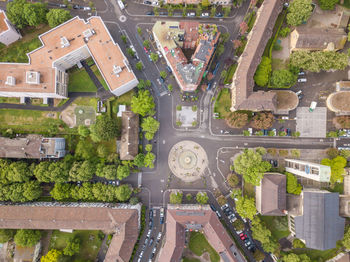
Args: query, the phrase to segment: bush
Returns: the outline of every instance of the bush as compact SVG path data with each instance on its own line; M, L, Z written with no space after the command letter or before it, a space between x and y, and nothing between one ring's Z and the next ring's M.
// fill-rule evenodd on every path
M191 201L193 197L192 194L188 193L187 195L186 193L186 199L189 201Z
M217 199L218 204L221 206L227 203L227 199L224 197L226 196L220 195Z
M229 174L227 178L227 181L230 186L231 188L232 186L232 188L237 186L239 182L239 179L237 175L235 174Z
M282 28L279 32L279 36L282 37L287 37L288 36L290 32L290 28L289 27L286 27Z
M181 105L177 105L176 108L177 111L181 111L182 110L182 106Z
M301 241L302 240L296 238L296 239L293 240L293 248L304 248L306 247L305 243Z
M269 81L270 75L272 70L271 63L271 59L265 56L263 56L261 62L258 67L255 73L254 78L255 83L259 86L263 87L267 85Z
M278 88L288 88L297 81L297 76L295 75L290 71L285 69L280 69L282 70L276 70L272 72L272 74L270 82L271 87Z
M332 159L338 156L339 154L339 150L336 148L328 148L326 152L329 158Z

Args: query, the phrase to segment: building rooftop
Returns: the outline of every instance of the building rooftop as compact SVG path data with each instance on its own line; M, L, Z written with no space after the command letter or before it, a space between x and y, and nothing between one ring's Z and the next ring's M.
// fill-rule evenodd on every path
M263 110L274 111L276 106L275 94L266 95L266 92L261 92L253 93L253 89L255 84L253 78L258 65L260 64L261 58L267 43L272 34L273 29L277 18L283 6L283 1L277 0L265 0L257 13L257 17L254 25L248 37L248 41L244 51L240 58L236 71L234 75L231 90L232 110L244 110L261 111Z
M122 208L117 205L110 204L88 203L81 204L75 203L60 204L56 203L47 203L35 202L37 203L26 204L6 205L0 204L0 228L7 228L18 229L22 228L29 229L40 229L44 230L61 229L90 230L102 230L105 232L114 233L112 240L106 255L105 262L111 262L120 261L125 262L129 261L134 246L138 237L138 209Z
M333 193L323 190L310 190L303 190L303 215L294 217L295 225L296 237L305 240L306 247L314 249L323 250L331 249L336 247L336 242L344 237L345 219L339 216L339 193Z
M55 68L63 69L67 69L67 59L74 58L78 52L84 52L91 55L105 80L111 91L113 91L132 81L135 81L136 78L131 69L126 58L117 44L113 40L108 30L100 17L91 17L85 21L79 17L75 17L39 36L42 46L28 54L29 59L29 63L1 63L0 72L0 92L19 92L23 93L27 92L36 93L56 93L56 73ZM5 83L8 76L14 77L15 81L15 85L10 86ZM121 72L115 73L115 68L121 69Z
M185 243L185 234L186 230L198 230L203 232L209 243L220 255L222 259L227 259L223 261L235 262L234 249L231 248L234 244L232 240L216 215L210 208L208 205L168 205L166 220L166 228L165 243L162 247L157 261L167 262L178 261L181 259Z
M120 159L123 160L133 160L134 158L138 153L139 131L139 115L134 113L130 111L124 111L122 114L122 130L120 148Z
M266 173L260 183L260 186L256 186L256 205L257 209L262 215L271 216L281 216L285 215L286 205L286 176L282 174L276 173Z
M44 138L39 135L29 135L25 137L18 137L13 139L5 137L0 137L0 158L30 158L34 159L51 158L60 158L65 156L65 138Z
M5 12L2 10L0 10L0 34L9 29L7 24L7 20L6 22L7 18Z

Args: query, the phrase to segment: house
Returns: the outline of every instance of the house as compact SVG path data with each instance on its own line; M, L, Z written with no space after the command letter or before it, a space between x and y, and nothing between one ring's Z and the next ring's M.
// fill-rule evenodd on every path
M26 158L33 159L56 158L56 159L64 157L66 153L65 146L65 138L45 138L39 135L30 135L23 137L17 137L12 139L5 137L0 137L0 158Z
M325 190L308 189L303 191L300 197L303 200L299 202L302 204L292 212L289 213L288 221L290 230L295 237L300 239L305 243L307 248L322 250L332 249L336 247L336 242L342 239L344 234L345 219L339 216L339 193L332 193Z
M347 34L343 29L339 28L335 29L327 28L312 28L305 26L299 26L294 29L291 33L290 38L290 52L303 50L310 51L335 51L343 49L345 44L347 41Z
M4 204L0 204L0 228L22 229L61 230L73 229L80 230L101 230L109 234L114 234L105 257L105 262L129 262L134 246L137 240L140 222L140 205L132 206L97 203L60 203L36 202L35 203L8 205Z
M133 160L138 153L139 137L139 116L130 111L126 111L122 112L122 128L119 155L120 153L120 159L123 160Z
M255 195L256 193L256 207L258 211L261 215L272 216L282 216L286 215L286 176L282 174L276 173L266 173L261 181L259 186L256 186Z
M202 24L192 21L157 21L153 27L153 35L158 48L163 55L168 65L171 69L180 88L184 91L195 91L199 85L207 68L210 63L216 48L216 45L219 39L220 33L217 29L217 25ZM187 59L182 49L194 49L191 59Z
M81 61L91 57L97 66L110 91L117 96L124 94L136 86L138 81L131 68L127 59L122 52L119 46L115 43L101 17L93 16L86 20L75 17L39 36L42 46L28 54L29 63L0 63L0 96L7 97L18 97L23 98L27 97L40 98L46 103L48 98L66 99L68 95L68 75L66 70L80 63Z
M18 30L15 27L8 19L5 12L6 11L0 10L0 42L7 46L18 40L22 37Z
M210 209L209 205L171 205L169 204L167 208L166 223L165 243L162 247L156 260L156 261L169 262L181 262L182 254L185 244L186 232L191 231L199 231L203 233L211 246L213 247L220 256L221 260L227 262L232 262L237 261L234 254L236 249L232 240L216 215L217 214Z
M306 161L299 160L293 159L285 159L285 165L286 171L296 175L299 176L316 181L321 182L329 182L330 180L331 172L331 168L328 166L323 165Z
M241 110L260 111L276 111L277 105L276 93L263 91L253 92L254 85L255 85L253 77L260 62L266 45L272 34L276 20L283 7L283 1L277 0L265 0L257 12L257 17L253 27L247 38L247 43L244 51L238 61L238 65L234 75L231 87L231 111Z

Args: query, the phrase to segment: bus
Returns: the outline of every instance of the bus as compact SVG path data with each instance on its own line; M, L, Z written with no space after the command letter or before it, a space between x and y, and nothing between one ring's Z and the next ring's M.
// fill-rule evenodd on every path
M117 2L121 10L125 9L124 3L120 0L117 0Z

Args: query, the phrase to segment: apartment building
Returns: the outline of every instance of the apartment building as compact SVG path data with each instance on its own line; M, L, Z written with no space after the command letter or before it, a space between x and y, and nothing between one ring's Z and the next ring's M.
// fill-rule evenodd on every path
M285 159L285 165L286 171L296 175L316 181L321 182L329 182L330 180L331 172L331 168L328 166L323 165L315 163L300 160L290 159Z
M153 27L153 34L157 47L163 55L169 67L170 67L179 86L184 91L195 91L199 85L208 66L213 56L220 34L217 29L217 25L200 24L199 22L187 21L183 21L179 22L175 21L157 21ZM183 50L193 49L194 51L190 59L186 58Z
M28 54L29 63L0 63L0 96L9 97L26 97L43 98L45 103L48 98L66 99L68 95L68 75L66 71L83 60L92 57L108 87L113 94L118 96L129 91L137 85L138 81L131 68L128 61L122 52L120 48L114 41L101 18L96 16L85 20L78 17L75 17L39 36L42 46Z
M7 46L14 42L18 40L22 37L18 30L15 27L8 19L5 12L2 10L0 10L0 42L6 45Z

